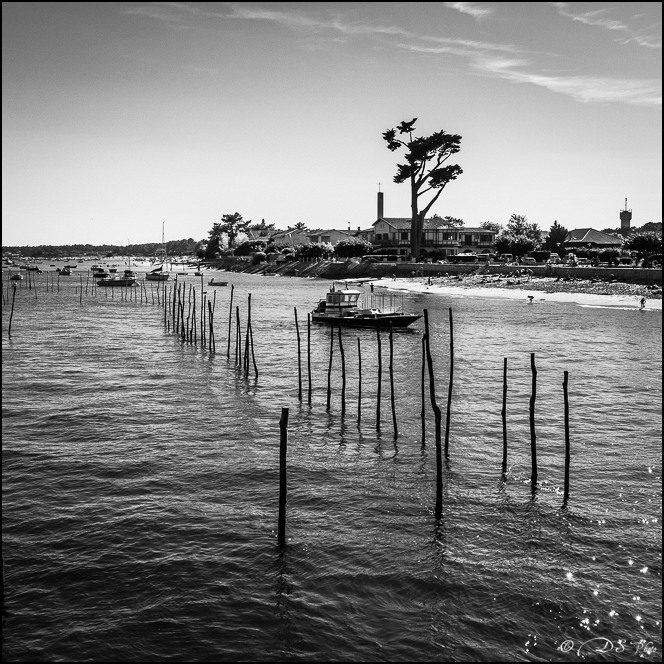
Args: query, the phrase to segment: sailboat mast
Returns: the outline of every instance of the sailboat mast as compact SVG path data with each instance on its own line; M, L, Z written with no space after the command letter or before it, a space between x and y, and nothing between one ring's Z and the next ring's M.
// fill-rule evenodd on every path
M166 253L164 235L164 222L162 222L162 242L163 260L165 264L166 262Z

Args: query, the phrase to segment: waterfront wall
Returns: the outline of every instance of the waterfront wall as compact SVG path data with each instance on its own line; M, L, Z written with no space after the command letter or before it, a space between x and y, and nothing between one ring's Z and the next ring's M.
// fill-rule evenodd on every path
M305 261L268 264L251 265L249 259L242 257L226 257L215 261L209 261L205 263L218 269L264 274L279 274L285 276L318 277L328 279L345 279L375 277L396 277L460 275L469 274L481 268L484 274L500 274L506 276L524 267L491 262L486 272L483 264L440 264L401 262L395 263L372 263L353 260L343 261ZM662 268L610 267L598 267L586 266L570 267L561 265L551 266L550 270L544 265L532 265L526 267L532 271L534 277L558 276L589 280L596 279L609 282L613 281L634 284L662 286Z

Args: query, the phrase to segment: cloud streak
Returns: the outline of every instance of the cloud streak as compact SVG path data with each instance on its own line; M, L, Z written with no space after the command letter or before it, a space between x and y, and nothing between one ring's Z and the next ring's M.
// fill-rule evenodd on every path
M653 79L649 80L639 80L619 78L577 75L571 76L555 76L521 71L517 68L528 64L521 60L514 60L482 58L475 61L475 66L479 71L518 83L526 83L542 87L556 93L563 94L583 103L596 102L615 102L648 107L661 107L661 81Z
M484 6L479 3L467 2L445 2L444 5L461 13L467 14L478 20L485 18L493 13L493 9Z
M611 18L609 16L611 9L607 8L596 9L584 12L576 13L571 9L568 3L560 2L553 3L561 15L572 20L589 26L601 28L610 31L624 33L622 36L616 39L617 42L623 44L634 42L640 46L657 49L661 49L662 45L660 36L639 32L631 28L623 21Z

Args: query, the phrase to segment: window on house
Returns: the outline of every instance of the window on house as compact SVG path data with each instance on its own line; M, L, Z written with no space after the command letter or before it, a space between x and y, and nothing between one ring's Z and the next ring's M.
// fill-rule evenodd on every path
M403 240L408 240L409 238L409 233L406 231L402 231L400 234L400 239Z

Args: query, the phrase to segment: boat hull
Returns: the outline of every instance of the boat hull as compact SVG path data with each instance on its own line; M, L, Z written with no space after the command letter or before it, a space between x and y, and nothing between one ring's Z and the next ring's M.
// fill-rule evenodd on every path
M330 325L337 325L347 327L356 327L389 329L390 325L393 328L406 328L423 316L412 314L403 314L368 316L327 316L320 314L312 313L312 322Z
M108 287L128 287L132 286L137 285L136 280L132 278L108 278L104 279L99 279L97 282L97 286Z
M148 281L168 281L170 274L168 273L149 273L144 277Z

